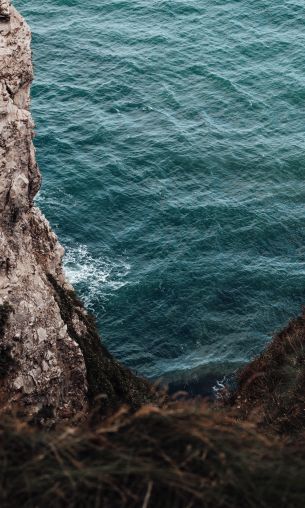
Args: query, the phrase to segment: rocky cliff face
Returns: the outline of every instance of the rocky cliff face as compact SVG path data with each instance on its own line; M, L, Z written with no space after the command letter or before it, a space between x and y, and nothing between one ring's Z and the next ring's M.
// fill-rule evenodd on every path
M29 109L30 86L33 76L30 44L31 34L28 26L16 10L5 0L0 0L0 409L9 408L43 421L82 417L87 411L91 401L99 396L105 410L122 402L138 405L147 396L147 384L119 365L101 345L93 320L84 310L64 276L61 263L64 251L43 215L33 204L33 198L39 189L41 177L36 163L33 142L33 123Z

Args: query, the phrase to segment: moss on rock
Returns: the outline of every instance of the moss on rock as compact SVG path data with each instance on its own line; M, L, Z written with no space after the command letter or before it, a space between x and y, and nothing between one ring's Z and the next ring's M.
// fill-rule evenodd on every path
M13 309L9 303L6 302L2 305L0 305L0 379L4 378L7 374L10 368L14 363L10 353L10 350L1 343L4 337L5 331L9 317Z
M67 327L69 336L76 341L82 352L86 366L87 372L87 378L89 390L88 394L91 404L95 406L98 404L103 412L107 412L115 410L120 404L126 403L133 408L137 408L155 397L152 387L146 380L138 377L129 370L114 359L114 358L102 344L96 325L94 317L85 310L81 302L74 291L68 290L61 286L52 274L48 274L48 279L54 290L55 297L60 310L61 316ZM76 316L82 324L83 333L78 332L73 321Z

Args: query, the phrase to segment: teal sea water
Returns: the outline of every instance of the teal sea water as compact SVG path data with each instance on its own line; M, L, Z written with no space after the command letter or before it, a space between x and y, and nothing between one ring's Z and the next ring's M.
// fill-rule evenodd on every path
M305 7L302 0L110 0L101 2L97 0L16 0L15 4L26 17L32 28L36 79L32 89L32 108L37 128L37 156L44 178L44 184L37 200L66 248L65 269L88 306L96 314L104 341L115 355L140 373L152 377L200 369L229 371L261 351L273 332L299 312L305 298Z

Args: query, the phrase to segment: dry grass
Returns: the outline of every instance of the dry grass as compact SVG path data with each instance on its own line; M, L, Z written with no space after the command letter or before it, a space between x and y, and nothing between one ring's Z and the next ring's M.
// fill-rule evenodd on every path
M168 399L160 395L159 406L144 406L134 414L124 406L113 416L99 424L95 413L88 425L79 428L63 427L48 432L29 425L13 417L2 417L0 428L0 508L246 508L304 508L305 495L305 314L289 323L285 330L277 334L267 349L239 373L237 391L228 397L231 405L215 406L199 400L168 403Z
M238 423L222 412L210 409L205 403L174 403L163 410L151 406L145 407L132 416L124 409L95 429L85 428L64 428L51 432L38 431L15 419L2 421L0 428L0 504L2 508L14 507L39 508L80 507L85 508L194 508L198 507L213 508L264 507L303 508L305 496L305 448L298 446L298 453L277 438L266 437L257 433L255 426L244 423Z
M238 410L241 417L255 421L261 426L278 433L297 434L304 429L305 423L305 312L301 316L291 321L286 328L275 336L267 348L260 356L250 363L239 373L237 391L233 395L232 400Z

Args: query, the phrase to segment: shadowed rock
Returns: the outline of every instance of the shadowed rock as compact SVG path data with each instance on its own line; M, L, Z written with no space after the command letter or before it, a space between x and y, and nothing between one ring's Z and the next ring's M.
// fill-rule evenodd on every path
M10 17L10 1L8 0L0 0L0 21L9 21Z

